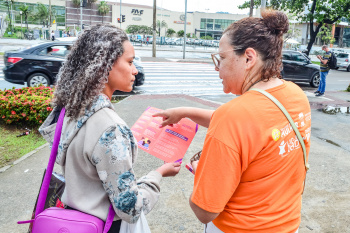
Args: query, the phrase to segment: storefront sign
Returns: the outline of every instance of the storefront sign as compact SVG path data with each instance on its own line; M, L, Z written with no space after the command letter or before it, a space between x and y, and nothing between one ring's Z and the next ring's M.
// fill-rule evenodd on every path
M157 16L168 17L170 17L170 15L162 14L157 14Z
M143 19L140 17L133 17L132 20L135 21L141 21Z
M143 14L144 10L132 9L131 14L136 15L142 16L141 15Z
M186 22L182 21L174 21L175 24L183 24ZM187 22L187 25L191 25L191 22Z

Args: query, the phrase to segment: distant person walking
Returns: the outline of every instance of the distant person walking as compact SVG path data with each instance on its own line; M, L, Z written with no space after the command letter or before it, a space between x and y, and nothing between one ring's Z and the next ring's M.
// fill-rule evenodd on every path
M323 45L322 48L323 51L325 51L325 53L323 56L323 58L321 55L317 55L317 57L320 61L320 84L317 91L315 92L316 96L323 96L325 92L326 84L326 78L328 74L330 69L327 63L328 63L329 60L331 56L331 52L328 47L327 45Z
M55 34L53 30L52 29L51 36L51 40L54 41L55 39Z

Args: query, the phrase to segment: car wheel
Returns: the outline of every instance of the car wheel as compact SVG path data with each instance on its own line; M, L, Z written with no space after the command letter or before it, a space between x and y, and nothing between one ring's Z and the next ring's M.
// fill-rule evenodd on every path
M318 87L320 84L320 75L319 73L315 73L312 78L310 84L312 87Z
M350 64L347 68L347 72L350 72Z
M49 86L50 84L50 80L47 75L46 75L42 73L34 73L28 77L27 84L28 87L32 87L41 85L45 86Z

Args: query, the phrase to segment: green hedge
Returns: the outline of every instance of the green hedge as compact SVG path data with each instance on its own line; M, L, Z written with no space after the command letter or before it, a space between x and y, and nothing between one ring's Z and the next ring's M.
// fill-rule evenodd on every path
M33 126L40 126L52 110L50 104L53 94L53 89L49 87L41 86L39 87L30 87L18 89L12 89L8 90L0 91L0 120L7 124L13 124Z
M348 87L346 90L346 91L350 92L350 83Z

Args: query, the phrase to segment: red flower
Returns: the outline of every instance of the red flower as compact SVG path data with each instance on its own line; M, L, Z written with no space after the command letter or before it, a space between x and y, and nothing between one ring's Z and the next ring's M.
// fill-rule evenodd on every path
M20 114L24 117L27 115L24 113Z
M15 111L11 111L11 114L14 115L17 113Z
M2 116L2 118L5 118L5 116Z

